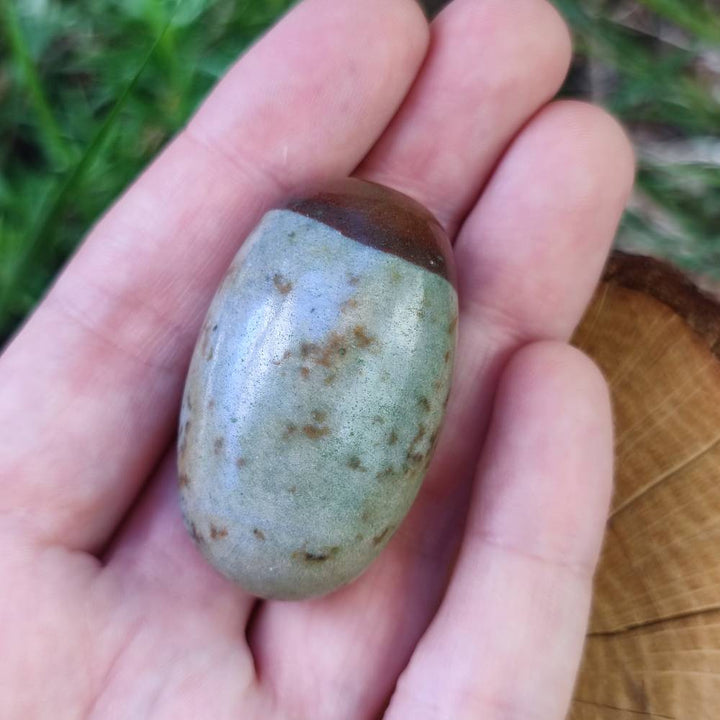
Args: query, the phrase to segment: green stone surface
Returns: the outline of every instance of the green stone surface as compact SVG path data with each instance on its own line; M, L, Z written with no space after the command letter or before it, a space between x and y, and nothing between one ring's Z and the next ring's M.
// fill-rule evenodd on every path
M442 420L451 382L457 323L457 293L448 280L399 256L353 240L325 224L287 209L268 212L236 257L211 306L192 359L180 418L179 471L182 508L188 528L206 558L219 570L258 597L296 599L325 594L357 577L382 550L406 515L425 475Z

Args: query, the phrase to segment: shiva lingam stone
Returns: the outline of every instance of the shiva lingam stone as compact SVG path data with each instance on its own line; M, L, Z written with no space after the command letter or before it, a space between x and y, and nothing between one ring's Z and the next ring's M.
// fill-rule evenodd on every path
M203 555L218 570L256 596L277 599L301 599L328 593L358 577L380 553L408 512L426 474L443 419L451 384L458 312L451 245L439 222L425 209L407 196L378 184L346 179L266 214L239 250L211 304L191 361L181 410L179 440L179 478L181 505L187 527Z

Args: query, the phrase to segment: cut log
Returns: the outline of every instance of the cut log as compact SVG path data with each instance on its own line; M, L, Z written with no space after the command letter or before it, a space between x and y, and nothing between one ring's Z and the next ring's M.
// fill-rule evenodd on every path
M569 720L718 720L720 716L720 304L694 287L683 275L659 261L617 253L613 256L591 305L573 341L599 364L609 383L613 399L616 430L616 487L601 561L595 583L594 604L582 668Z

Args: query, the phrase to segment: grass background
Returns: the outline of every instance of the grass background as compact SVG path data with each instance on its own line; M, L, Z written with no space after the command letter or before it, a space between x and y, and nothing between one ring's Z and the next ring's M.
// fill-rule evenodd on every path
M27 314L89 226L187 118L196 105L233 59L293 3L287 0L0 0L0 346ZM720 6L717 0L554 0L576 32L576 61L563 93L603 103L626 123L634 137L640 161L637 191L616 241L625 248L660 254L709 282L720 280ZM441 0L424 0L429 13L446 3Z

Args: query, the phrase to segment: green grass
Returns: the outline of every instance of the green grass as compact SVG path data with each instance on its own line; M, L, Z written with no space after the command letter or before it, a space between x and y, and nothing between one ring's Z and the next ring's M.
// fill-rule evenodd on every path
M184 121L229 64L291 4L291 0L184 0L179 3L154 0L86 0L80 4L51 0L0 0L0 165L0 340L7 337L33 306L87 229Z
M0 0L0 343L22 321L92 223L185 120L228 65L291 4L291 0L91 0L72 3L58 0ZM555 0L577 33L577 61L564 93L602 101L628 124L637 139L641 164L638 195L627 215L617 242L636 249L660 252L692 271L720 278L720 12L714 0Z
M566 92L589 97L605 105L625 122L635 138L639 163L637 189L616 241L621 247L666 257L693 275L715 284L720 280L720 8L714 0L648 0L624 1L554 0L575 29L577 58Z

